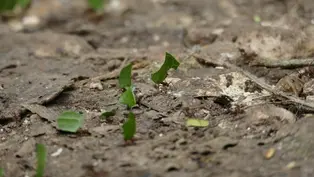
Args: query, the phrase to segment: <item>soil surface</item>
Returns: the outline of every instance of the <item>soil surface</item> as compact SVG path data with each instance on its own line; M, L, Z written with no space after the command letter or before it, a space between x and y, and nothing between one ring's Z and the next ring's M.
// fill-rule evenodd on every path
M6 177L25 177L34 175L36 168L36 143L42 143L47 147L48 153L45 177L166 177L170 176L217 177L301 177L314 176L314 120L313 109L306 108L290 99L283 98L262 87L239 71L225 66L223 62L227 56L229 62L249 72L275 89L279 88L285 93L294 98L312 103L314 94L311 62L304 65L274 66L270 64L293 61L297 62L314 57L314 1L310 0L159 0L121 0L110 3L106 9L106 13L101 17L88 13L80 1L43 0L34 2L24 15L30 18L3 19L0 25L0 167L4 169ZM134 144L125 144L121 128L128 111L118 100L122 92L118 85L118 76L120 69L128 63L133 63L133 78L137 103L133 110L136 116L137 128ZM85 114L83 127L75 134L61 132L56 129L56 117L65 110L75 110ZM164 85L156 85L150 79L150 75L160 67L166 52L173 54L181 63L177 71L171 70ZM188 117L209 120L209 127L190 127L185 125ZM100 119L101 111L116 109L116 115L105 120Z

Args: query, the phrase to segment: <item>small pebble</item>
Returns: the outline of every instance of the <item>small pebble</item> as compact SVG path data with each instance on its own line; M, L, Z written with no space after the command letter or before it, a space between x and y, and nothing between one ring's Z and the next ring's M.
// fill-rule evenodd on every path
M57 151L51 154L52 157L56 157L60 155L62 153L63 149L61 148L60 147Z
M18 32L22 30L24 29L22 28L24 28L22 23L20 21L16 20L10 20L8 23L8 24L11 30L12 29L14 31Z
M101 83L100 82L94 83L94 82L90 84L90 88L93 89L103 90L103 87Z
M125 43L129 42L129 38L127 37L122 37L120 40L121 43Z
M153 40L157 42L158 41L160 40L160 36L155 34L154 36L153 34Z
M30 124L30 120L29 119L25 119L23 123L23 125L27 125Z
M224 29L222 28L216 28L218 29L214 29L212 32L212 34L221 35L224 31Z
M170 45L169 42L165 41L161 44L165 47L168 47Z
M38 16L30 15L31 16L27 16L22 19L22 23L24 27L25 26L28 28L35 28L39 26L40 24L40 20Z

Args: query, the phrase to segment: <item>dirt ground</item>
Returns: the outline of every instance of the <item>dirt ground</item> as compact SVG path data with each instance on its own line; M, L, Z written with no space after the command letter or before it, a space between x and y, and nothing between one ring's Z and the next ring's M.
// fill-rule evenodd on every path
M118 4L111 3L102 19L85 13L79 1L61 1L67 5L46 4L59 0L41 1L28 10L28 14L40 17L40 25L23 25L13 20L3 20L0 25L0 165L5 171L5 177L26 177L35 175L36 163L35 143L43 143L49 152L45 171L46 177L116 177L120 176L141 177L168 177L172 176L191 177L307 177L314 176L314 123L313 106L304 107L290 97L311 103L314 94L313 87L314 82L311 71L312 63L278 67L271 64L295 61L311 60L314 55L314 1L308 0L148 0L120 0ZM133 110L136 116L137 126L136 140L134 145L124 145L121 127L126 117L127 109L117 101L121 92L118 86L118 75L121 68L131 61L134 65L133 75L137 105ZM74 110L83 112L85 116L83 128L76 134L63 133L56 130L56 117L64 110ZM165 52L171 52L181 63L179 70L170 72L165 85L157 86L150 80L150 74L158 69L164 59ZM250 79L236 69L220 66L223 56L227 57L231 63L254 75L274 89L278 89L290 96L283 98L258 85L255 80ZM186 121L189 117L209 120L209 127L186 127ZM99 118L102 110L117 109L117 114L106 121Z

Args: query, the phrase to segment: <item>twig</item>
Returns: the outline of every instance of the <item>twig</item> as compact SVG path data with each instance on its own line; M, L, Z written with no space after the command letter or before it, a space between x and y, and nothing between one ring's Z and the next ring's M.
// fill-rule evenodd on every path
M251 66L263 66L271 68L279 67L282 68L294 68L308 66L313 66L314 64L314 58L306 58L304 59L299 59L281 60L267 60L257 61L256 63L252 63Z
M16 68L18 66L15 64L10 64L6 65L2 67L0 67L0 72L1 72L6 69Z
M266 83L262 80L249 72L229 62L225 56L219 59L217 60L219 61L212 61L208 59L205 59L197 55L192 55L199 60L204 60L206 64L207 63L212 63L215 65L221 65L225 67L229 68L241 73L250 79L264 89L269 92L277 96L287 99L292 102L298 104L302 105L303 107L304 108L311 111L314 111L314 104L307 102L301 99L294 96L287 95L287 94L281 91L275 89L270 85Z

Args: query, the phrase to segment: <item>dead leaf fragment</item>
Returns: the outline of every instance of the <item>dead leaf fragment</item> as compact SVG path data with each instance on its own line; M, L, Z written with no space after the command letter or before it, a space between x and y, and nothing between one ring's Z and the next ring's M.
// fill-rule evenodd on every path
M292 161L288 163L285 167L285 169L289 170L297 167L298 166L296 162L294 161Z
M21 147L15 154L16 157L21 158L25 156L26 155L31 153L35 147L35 139L32 138L23 143Z
M278 117L281 121L285 121L285 120L289 123L293 123L297 120L296 119L295 115L291 112L283 108L270 104L265 104L267 105L259 105L248 108L245 112L247 118L252 120L252 123L257 123L261 121Z
M57 118L59 114L60 113L52 109L50 109L44 106L37 104L22 104L22 106L31 112L37 114L41 117L45 119L51 123L52 123L53 126L56 126L56 118Z
M264 155L264 156L267 160L272 158L275 154L276 151L275 148L269 148Z

